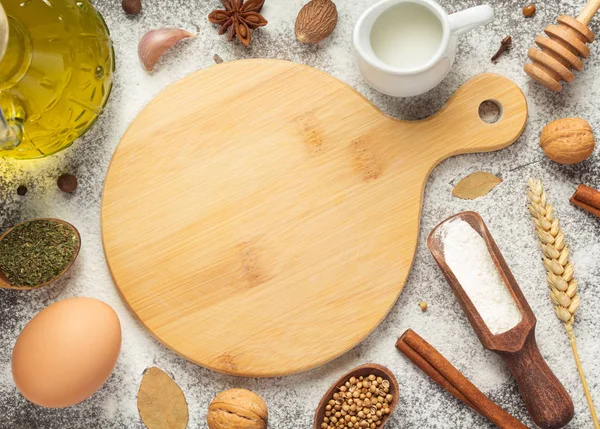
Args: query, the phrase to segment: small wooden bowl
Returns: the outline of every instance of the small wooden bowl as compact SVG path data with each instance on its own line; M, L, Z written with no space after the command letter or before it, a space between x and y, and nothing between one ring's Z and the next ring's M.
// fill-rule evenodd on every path
M11 285L6 276L0 268L0 288L18 290L30 290L43 288L53 283L65 274L71 267L77 258L81 247L81 237L79 231L74 226L69 223L59 219L49 218L36 218L34 219L29 219L14 226L0 236L0 241L6 237L13 229L23 224L34 221L39 221L41 220L48 221L65 225L73 231L77 238L77 245L72 259L65 269L50 281L41 284L34 287L30 286L17 286Z
M315 413L314 422L314 429L321 429L320 426L324 417L325 409L328 402L339 389L351 376L358 377L362 376L365 377L372 374L378 377L382 377L390 382L390 393L393 397L390 407L390 413L381 417L381 424L377 428L383 428L397 406L399 399L399 386L396 378L390 370L383 366L376 364L364 364L353 369L338 379L325 394L318 405Z

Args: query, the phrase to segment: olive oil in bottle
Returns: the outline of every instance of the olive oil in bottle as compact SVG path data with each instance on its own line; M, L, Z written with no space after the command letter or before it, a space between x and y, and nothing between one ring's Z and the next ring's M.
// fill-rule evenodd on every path
M88 0L0 0L0 15L3 8L7 17L8 29L8 41L5 53L0 59L0 107L12 132L3 134L0 129L0 155L21 159L44 157L67 147L93 125L108 99L112 85L112 76L114 69L114 55L107 27L103 19Z

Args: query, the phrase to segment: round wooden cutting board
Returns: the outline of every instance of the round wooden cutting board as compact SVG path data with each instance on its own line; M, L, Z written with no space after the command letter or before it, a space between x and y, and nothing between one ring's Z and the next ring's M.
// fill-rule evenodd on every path
M221 372L245 376L273 376L290 374L318 366L353 348L383 320L403 289L416 249L423 188L431 169L442 159L458 153L495 150L508 146L520 136L527 119L526 99L518 87L505 78L490 74L477 76L459 89L440 113L420 122L399 121L385 116L353 89L323 72L302 65L276 60L243 60L210 67L172 85L147 106L128 129L116 151L107 175L102 204L102 231L106 257L115 282L124 300L147 329L168 347L193 362ZM503 117L494 125L482 122L477 112L481 102L492 99L502 106Z

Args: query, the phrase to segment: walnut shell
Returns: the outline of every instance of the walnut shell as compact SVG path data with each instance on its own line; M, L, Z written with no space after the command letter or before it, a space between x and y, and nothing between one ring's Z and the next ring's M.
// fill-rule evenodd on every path
M268 409L266 404L262 398L254 392L244 389L231 389L219 393L213 400L209 406L207 420L209 429L266 429L268 421Z
M338 20L338 15L336 5L330 0L312 0L299 11L295 25L295 33L297 40L304 44L315 44L323 40L331 34L335 28Z
M575 164L585 160L591 155L594 149L595 143L593 132L591 126L586 120L579 118L565 118L553 121L546 125L542 131L540 138L540 145L547 156L552 160L561 164Z

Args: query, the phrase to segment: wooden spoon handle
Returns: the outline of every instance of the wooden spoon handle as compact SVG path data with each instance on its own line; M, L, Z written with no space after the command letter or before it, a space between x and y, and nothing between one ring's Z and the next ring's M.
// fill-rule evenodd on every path
M527 100L520 88L509 79L495 74L487 73L476 76L460 87L443 108L434 116L418 123L431 133L432 128L436 133L425 150L435 152L438 162L453 155L465 153L494 151L507 147L519 138L525 127L528 114ZM479 113L480 105L487 100L493 102L500 108L500 117L498 121L492 124L483 121Z
M521 350L513 353L500 353L517 382L528 411L534 422L543 429L555 429L562 428L572 419L574 412L574 405L569 395L548 366L538 349L533 329Z
M589 0L585 7L577 18L577 20L587 26L600 7L600 0Z

